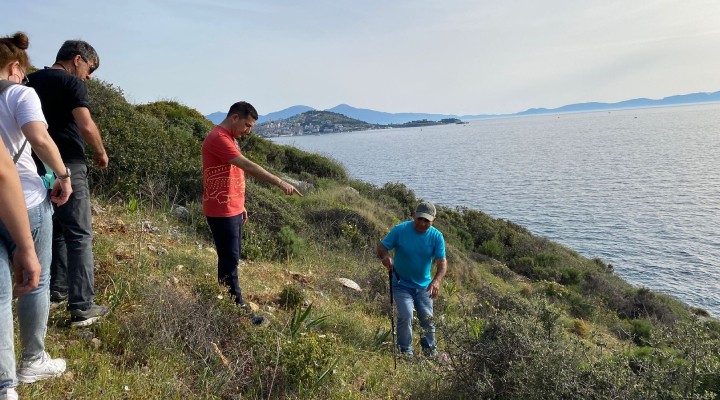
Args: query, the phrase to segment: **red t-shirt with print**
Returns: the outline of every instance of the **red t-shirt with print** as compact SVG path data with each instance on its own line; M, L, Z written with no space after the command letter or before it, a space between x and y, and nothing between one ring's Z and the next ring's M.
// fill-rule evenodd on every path
M215 126L204 140L202 147L203 195L203 211L206 216L213 217L229 217L239 215L245 211L245 183L244 170L228 162L242 154L230 132L219 126Z

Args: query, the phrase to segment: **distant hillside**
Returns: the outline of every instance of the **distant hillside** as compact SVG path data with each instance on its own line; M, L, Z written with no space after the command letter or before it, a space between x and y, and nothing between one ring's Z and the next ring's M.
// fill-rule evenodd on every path
M281 120L258 123L254 129L258 135L266 137L289 135L298 135L319 134L374 129L376 126L360 120L350 118L344 115L328 111L319 111L314 110L307 111L289 118Z
M316 110L312 107L301 105L297 105L282 110L259 116L257 123L286 119L307 111L311 111ZM205 116L209 120L215 124L218 124L224 120L228 112L222 112L218 111Z
M362 128L371 128L372 124L367 123L367 122L349 117L340 113L329 111L318 111L314 110L312 111L308 111L289 119L290 122L305 124L309 123L316 124L325 124L329 123Z
M333 112L345 115L346 116L370 123L387 125L388 124L400 124L412 121L423 120L438 121L442 119L453 118L457 118L457 115L439 114L415 113L391 113L383 112L367 109L362 109L353 107L346 104L341 104L327 110Z
M660 99L652 99L642 98L634 99L613 103L607 103L593 102L573 104L551 109L541 108L533 108L510 115L527 115L548 114L570 112L578 112L604 110L615 109L664 106L699 103L714 102L720 102L720 91L712 93L697 93L671 96Z
M215 124L218 124L224 120L227 114L227 112L215 112L213 113L205 116L206 118Z
M257 123L261 123L269 121L275 121L289 118L308 111L315 111L315 109L311 107L302 105L297 105L285 109L260 116Z
M508 114L475 114L458 116L450 114L404 113L390 113L366 109L356 108L346 104L341 104L327 110L336 113L371 124L400 124L420 120L437 121L450 118L458 118L462 120L545 114L572 112L581 112L629 108L669 106L674 105L714 102L720 102L720 91L712 93L697 93L671 96L660 99L639 98L613 103L590 102L573 104L551 109L543 108L532 108L520 112ZM258 123L269 121L274 121L289 118L307 111L314 111L313 107L298 105L260 117ZM205 117L217 124L225 117L225 113L216 112Z

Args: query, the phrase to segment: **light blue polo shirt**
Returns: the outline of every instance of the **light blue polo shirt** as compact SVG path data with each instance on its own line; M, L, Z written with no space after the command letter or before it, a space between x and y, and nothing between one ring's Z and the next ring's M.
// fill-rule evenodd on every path
M431 269L433 260L445 258L445 245L444 238L441 232L432 226L424 233L417 232L413 225L413 221L406 221L395 226L380 243L388 250L395 250L393 259L395 270L400 279L398 284L412 288L425 288L431 283ZM398 279L393 273L393 283Z

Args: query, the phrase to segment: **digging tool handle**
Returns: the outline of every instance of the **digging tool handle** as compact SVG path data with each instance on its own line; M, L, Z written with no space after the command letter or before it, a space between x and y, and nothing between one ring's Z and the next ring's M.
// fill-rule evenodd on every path
M392 276L393 270L388 271L389 283L390 300L391 312L391 323L392 343L393 353L394 367L395 371L397 369L396 338L396 333L394 317L394 300L392 284Z

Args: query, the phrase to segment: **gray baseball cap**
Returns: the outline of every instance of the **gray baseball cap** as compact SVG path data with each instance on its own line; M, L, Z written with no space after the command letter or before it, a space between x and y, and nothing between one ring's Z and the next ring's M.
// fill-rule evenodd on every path
M435 207L432 203L428 202L422 202L416 207L415 214L415 218L424 218L430 221L434 221L436 213Z

